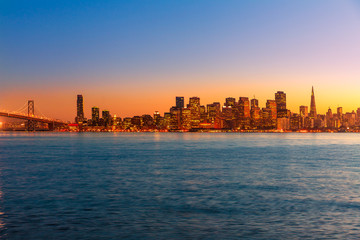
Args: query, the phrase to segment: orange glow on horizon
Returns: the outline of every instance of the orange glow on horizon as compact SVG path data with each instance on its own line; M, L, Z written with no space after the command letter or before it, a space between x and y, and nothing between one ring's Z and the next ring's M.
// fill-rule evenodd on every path
M204 76L197 79L189 77L193 80L184 82L183 77L165 77L172 80L174 81L164 83L165 78L154 81L141 82L138 80L126 85L119 83L105 84L101 85L97 82L83 86L82 84L74 82L73 86L44 86L40 88L36 85L34 89L20 90L12 90L3 92L0 97L0 109L15 110L22 106L29 99L35 99L35 109L40 109L45 116L73 122L76 115L76 96L81 93L84 97L84 111L87 118L91 118L91 107L98 106L101 110L108 109L113 116L115 114L121 118L147 114L153 115L153 111L159 111L161 115L175 104L175 96L185 96L185 105L187 105L189 97L198 96L202 105L218 102L222 105L227 97L234 97L237 101L240 96L258 99L260 107L265 107L266 100L275 98L274 94L278 91L284 91L287 95L287 108L298 114L300 105L310 106L311 86L314 85L315 96L318 113L323 115L330 106L334 112L338 106L342 106L345 112L350 112L360 107L360 97L357 91L360 87L360 83L354 81L354 77L347 81L343 81L341 86L333 78L325 77L319 78L316 82L312 82L312 78L301 76L293 78L291 82L287 81L290 76L267 77L268 81L261 81L253 76L246 81L244 76L221 78L217 76ZM218 79L227 79L222 82ZM304 82L303 78L308 80Z

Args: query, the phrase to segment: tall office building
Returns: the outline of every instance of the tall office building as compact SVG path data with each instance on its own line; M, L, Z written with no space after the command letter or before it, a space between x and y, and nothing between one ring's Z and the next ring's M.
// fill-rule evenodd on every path
M276 123L276 118L274 121L272 114L273 116L273 112L270 108L266 107L267 108L262 108L260 112L261 124L262 128L272 128L274 127ZM276 107L275 110L276 112Z
M192 129L191 128L191 110L188 108L184 108L181 112L181 118L182 120L181 125L181 129L186 130Z
M209 119L219 117L221 109L220 111L220 104L219 102L215 102L211 104L207 104L207 111L208 117Z
M252 107L250 111L251 122L250 122L252 127L258 127L260 124L260 108L258 107Z
M287 117L286 100L286 93L285 93L282 91L277 91L279 92L275 93L275 99L277 111L277 116L278 118L282 118Z
M314 88L312 87L311 99L310 110L310 117L312 118L316 118L317 116L316 108L315 99L314 92Z
M258 99L254 99L256 98L252 99L251 100L251 108L258 108L259 106Z
M250 106L248 97L241 97L239 98L238 107L240 118L250 118Z
M200 123L200 115L201 117L200 110L200 98L198 97L191 97L189 100L188 108L190 109L191 113L191 124L192 128L198 128Z
M270 116L269 116L271 124L269 124L273 127L276 127L277 119L277 108L276 101L274 100L267 100L266 105L266 109L269 109L270 111ZM263 110L264 112L264 109Z
M102 113L102 117L104 125L104 126L108 126L111 125L111 116L109 111L107 110L103 110Z
M330 106L326 114L326 127L330 128L334 127L333 124L334 120L333 122L333 114L331 109Z
M337 110L337 114L339 118L341 118L343 114L343 111L342 107L338 107Z
M266 108L270 109L271 111L271 118L272 120L276 120L277 116L277 105L275 100L267 100L266 104Z
M214 128L220 128L221 126L221 121L220 117L221 113L221 107L219 102L215 102L211 104L208 104L207 107L207 111L209 124L210 122Z
M170 124L170 128L171 130L175 130L180 129L181 125L181 108L173 107L170 108L171 119Z
M303 117L308 117L308 106L305 106L301 105L299 111L300 109L300 116Z
M179 108L184 108L184 97L176 97L176 107Z
M233 107L236 105L236 101L235 98L229 97L227 98L226 98L224 106L229 107L229 106Z
M99 122L99 108L97 107L93 107L92 110L92 125L94 126L98 126Z
M162 118L159 111L155 111L153 115L154 122L156 126L156 127L160 128L161 126L161 122Z
M84 117L83 102L83 96L81 95L77 95L77 115L75 119L76 123L82 123L84 121Z

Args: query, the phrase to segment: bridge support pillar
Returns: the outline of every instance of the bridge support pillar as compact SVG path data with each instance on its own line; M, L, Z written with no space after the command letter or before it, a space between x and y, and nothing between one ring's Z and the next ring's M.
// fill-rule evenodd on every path
M27 131L35 131L36 129L35 130L36 124L37 123L33 120L28 120L27 127Z
M29 100L28 103L28 115L29 117L33 117L35 112L34 101L35 100ZM33 120L28 120L27 131L35 131L36 122Z
M49 131L53 131L55 129L55 125L52 121L52 123L48 123L48 129Z

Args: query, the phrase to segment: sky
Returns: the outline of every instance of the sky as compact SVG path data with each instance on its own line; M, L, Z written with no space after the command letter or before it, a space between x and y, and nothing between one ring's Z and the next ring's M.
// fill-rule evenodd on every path
M27 100L34 99L36 108L48 117L73 121L76 114L76 94L84 95L84 108L86 117L91 117L91 107L97 106L102 110L106 109L120 117L130 117L135 115L150 114L157 110L162 114L175 104L175 96L184 96L187 102L190 96L199 96L203 105L217 101L223 104L226 97L246 97L259 99L260 107L265 107L266 99L274 99L275 91L284 91L287 95L287 108L294 112L299 112L299 105L310 105L311 86L314 86L318 113L325 113L330 106L334 110L341 105L345 112L355 110L360 106L360 1L350 0L275 0L271 1L257 0L199 0L117 1L35 0L0 0L0 109L16 110L22 107Z

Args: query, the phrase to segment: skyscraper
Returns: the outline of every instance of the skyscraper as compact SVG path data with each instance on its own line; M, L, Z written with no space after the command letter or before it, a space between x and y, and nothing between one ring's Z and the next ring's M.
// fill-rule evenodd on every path
M276 100L267 100L266 104L266 108L270 109L271 111L271 119L276 121L277 115L277 107Z
M241 118L250 118L250 106L248 97L240 97L239 99L238 106L240 117Z
M236 99L231 97L229 97L225 99L225 103L224 106L230 107L228 106L234 107L236 104Z
M259 106L258 100L254 98L255 99L251 99L251 108L258 108Z
M312 86L311 100L310 109L310 116L311 118L315 118L317 117L316 106L315 101L314 90Z
M176 107L179 108L184 108L184 97L176 97Z
M286 100L286 93L285 93L282 91L277 91L279 92L275 93L275 99L277 111L277 117L280 118L287 117Z
M77 95L77 115L75 119L76 123L82 123L84 121L84 117L83 102L83 96L81 95Z
M299 107L300 109L300 116L303 117L308 117L308 106L303 106L303 105Z
M99 108L97 107L93 107L92 110L92 125L94 126L98 126L99 122Z
M107 110L103 110L102 113L102 117L104 126L106 126L106 127L110 125L111 125L111 116L109 111Z
M200 98L198 97L191 97L189 100L188 108L191 110L191 124L192 128L198 128L200 123Z

